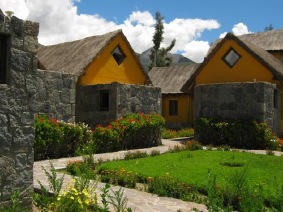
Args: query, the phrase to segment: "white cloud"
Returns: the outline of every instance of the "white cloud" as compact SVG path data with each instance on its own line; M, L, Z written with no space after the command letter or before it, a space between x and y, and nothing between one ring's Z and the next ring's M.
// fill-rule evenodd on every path
M247 34L251 33L248 29L248 27L244 24L240 22L240 23L234 25L234 27L232 29L233 34L235 34L237 36L245 34Z
M181 54L186 57L187 57L196 62L200 63L202 62L204 57L208 51L208 50L210 47L209 42L207 41L197 41L193 40L185 45L184 49L185 53Z
M240 22L240 23L234 25L232 29L232 33L237 36L241 36L240 35L252 33L252 32L248 30L248 28L245 24ZM220 34L219 38L224 38L226 36L227 32L224 32Z
M73 3L80 0L50 0L46 1L34 0L0 0L0 7L3 11L10 10L14 11L16 16L20 18L40 22L40 28L39 41L43 44L48 45L73 40L82 38L88 36L103 34L121 28L136 52L140 53L153 46L152 39L154 28L155 18L147 11L134 11L129 16L122 24L117 24L102 17L97 14L92 15L82 14L78 14L76 5ZM171 52L184 52L184 55L197 62L201 61L205 55L209 45L207 41L195 41L201 38L202 32L206 30L218 29L221 25L215 20L187 19L176 19L164 24L164 39L163 46L167 46L174 38L178 41ZM239 31L241 26L236 27Z

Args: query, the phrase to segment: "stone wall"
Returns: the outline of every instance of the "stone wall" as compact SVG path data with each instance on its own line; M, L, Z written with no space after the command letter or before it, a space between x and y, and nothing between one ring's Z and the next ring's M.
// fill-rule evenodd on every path
M50 117L56 118L58 120L62 120L68 122L75 122L75 112L76 90L77 76L53 71L37 70L36 75L37 92L33 100L33 108L36 113L42 114L46 114Z
M149 86L122 84L115 82L116 83L107 84L84 86L78 87L76 118L76 122L83 122L88 124L89 126L94 127L98 124L103 125L107 124L112 121L120 117L126 113L141 112L147 114L152 112L161 113L161 92L160 88ZM100 91L104 91L109 90L109 110L103 112L100 108Z
M9 37L6 57L7 67L4 72L6 73L6 81L0 85L0 181L0 207L8 203L14 191L20 191L21 198L27 207L31 208L31 194L33 191L33 164L34 116L32 104L32 99L36 92L35 75L37 61L35 55L38 45L37 39L39 28L39 24L28 21L24 21L14 17L9 18L5 17L0 14L0 35Z
M261 122L265 122L277 133L279 133L280 109L281 107L279 97L280 99L280 93L277 89L276 85L264 82L254 82L252 83L230 83L220 84L200 85L195 87L194 94L194 113L195 119L203 117L212 117L226 119L242 119L251 118Z

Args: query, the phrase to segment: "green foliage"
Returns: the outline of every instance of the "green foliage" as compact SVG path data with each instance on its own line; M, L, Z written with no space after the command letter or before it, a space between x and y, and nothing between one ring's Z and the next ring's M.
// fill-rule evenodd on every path
M99 207L97 200L96 187L97 189L97 182L94 175L90 176L95 180L90 180L89 172L85 173L81 173L82 169L80 166L84 166L80 163L75 163L79 168L80 176L72 179L72 183L66 185L66 189L62 192L62 186L64 178L64 174L60 179L57 175L54 167L52 163L50 163L51 166L50 173L43 168L43 170L48 179L49 184L49 188L44 187L40 181L39 183L41 188L42 194L34 194L34 201L38 208L39 208L43 211L52 211L63 212L67 211L74 212L101 211L109 211L108 207L108 203L112 205L115 211L123 212L126 211L132 211L131 208L127 208L127 198L123 196L123 191L121 187L118 191L113 191L107 183L102 190L103 193L101 194L103 207ZM13 205L17 206L18 201L14 201ZM113 193L112 195L108 193L109 189ZM72 167L71 170L76 170L76 168ZM17 211L16 209L11 211Z
M211 145L215 146L228 145L235 148L250 149L269 149L276 150L279 146L278 140L266 123L259 123L255 121L251 120L239 120L219 121L214 119L206 118L202 118L195 121L195 131L198 136L198 140L204 145Z
M95 185L90 183L90 180L83 178L75 178L74 180L74 184L73 186L69 185L67 186L66 191L62 192L56 199L56 201L55 201L49 205L49 209L53 211L60 211L65 212L63 211L77 212L98 211L99 207L98 208L96 193L94 193L96 187L96 183Z
M27 212L28 210L23 207L21 199L20 191L16 190L18 191L13 192L12 196L11 197L11 204L7 207L1 207L1 204L0 207L0 211L3 212Z
M80 151L79 150L82 146L86 144L92 139L92 135L88 127L83 124L79 124L60 122L53 118L49 118L45 115L37 115L35 118L35 138L34 142L35 160L42 160L50 158L58 158L65 157L74 156L76 151Z
M138 150L139 151L127 152L125 153L124 160L130 160L140 158L144 158L149 156L144 150L143 152Z
M35 194L34 197L35 204L40 208L48 208L50 204L54 202L55 200L59 195L61 191L64 179L64 174L62 177L58 178L57 173L55 169L53 164L50 161L50 167L51 165L50 172L48 172L43 166L42 168L48 180L49 186L49 188L46 188L39 180L38 182L40 186L41 192L41 194ZM52 196L51 194L52 192Z
M106 127L98 126L94 129L93 134L93 140L96 145L96 152L107 152L116 151L124 149L130 149L143 148L155 146L160 145L161 139L161 128L164 126L165 122L164 118L158 114L150 114L134 113L132 114L127 114L120 118L112 122Z
M162 131L162 137L163 139L167 139L183 137L190 137L194 135L194 129L190 128L186 128L178 130L168 129L163 128Z
M155 32L153 36L153 41L154 45L152 49L151 50L149 57L151 61L151 63L149 67L149 70L153 68L154 67L158 67L169 66L172 62L172 58L168 57L167 58L167 53L170 52L175 45L176 39L173 39L168 47L164 48L160 48L160 46L163 40L163 36L164 30L163 21L164 17L162 16L161 16L160 12L156 12L155 20L156 20L155 28Z
M193 140L185 142L185 149L187 150L194 151L198 150L202 150L203 148L202 144L197 141Z
M283 183L282 164L282 157L272 157L265 155L259 155L250 153L226 151L203 151L182 151L178 153L167 153L154 157L148 157L125 161L116 161L103 163L97 168L102 181L128 187L134 187L136 183L144 183L149 184L155 181L149 189L153 192L162 195L168 195L176 197L179 195L182 199L204 203L204 199L203 195L207 195L208 201L215 205L215 209L224 207L226 212L227 208L242 209L247 209L238 211L257 211L258 208L266 207L278 209L282 208L283 196L283 188L279 189ZM210 169L210 177L208 181L207 177L207 170ZM256 202L258 206L252 206L252 202ZM174 191L181 191L178 194Z

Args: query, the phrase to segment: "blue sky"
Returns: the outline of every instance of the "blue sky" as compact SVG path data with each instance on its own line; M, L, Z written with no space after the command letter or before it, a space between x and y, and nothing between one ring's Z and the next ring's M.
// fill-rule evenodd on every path
M275 29L279 29L283 28L283 0L256 0L258 1L244 0L230 1L224 0L197 0L193 1L187 0L177 0L173 1L165 0L56 0L0 0L0 8L4 11L10 10L14 11L14 15L20 18L35 21L40 23L40 27L39 42L45 45L49 45L82 38L89 36L102 34L119 29L122 29L135 51L140 53L152 46L152 36L154 32L154 16L156 11L160 11L165 18L164 23L165 29L163 46L167 46L173 38L177 39L176 45L172 51L180 53L189 58L197 62L201 62L208 50L210 43L223 36L228 32L232 32L237 35L263 31L265 27L271 24Z
M192 1L188 0L177 0L173 1L163 0L109 0L105 1L99 0L81 0L81 2L76 2L75 4L78 8L78 13L97 14L109 20L121 23L134 11L148 11L154 15L156 11L160 11L165 18L165 21L168 22L176 18L186 18L214 19L218 21L221 25L219 29L203 32L202 39L207 39L211 42L218 38L221 33L226 32L230 32L234 25L241 22L245 24L251 32L256 32L263 31L264 28L270 24L276 29L283 28L283 0L259 0L255 1L251 0L238 0L233 2L232 0L196 0Z

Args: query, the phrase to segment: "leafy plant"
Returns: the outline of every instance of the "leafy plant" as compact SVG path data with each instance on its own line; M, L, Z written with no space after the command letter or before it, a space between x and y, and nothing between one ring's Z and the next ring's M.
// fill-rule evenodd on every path
M62 177L58 178L57 173L55 169L53 164L50 161L50 172L48 172L43 166L42 168L48 180L49 186L49 188L46 188L39 180L38 182L40 186L41 192L41 194L35 194L34 196L34 200L36 205L41 208L48 208L50 204L54 202L55 200L59 195L61 191L65 175L63 173Z
M106 127L98 126L93 130L93 139L97 147L96 152L105 152L116 151L124 149L129 149L144 148L149 147L156 146L161 144L161 128L164 126L165 122L164 118L158 114L151 114L134 113L130 114L127 114L120 118L112 122Z
M137 150L138 151L129 152L131 151L126 152L124 158L124 160L130 160L134 159L147 157L149 156L147 152L144 151L144 152Z
M202 150L203 149L202 144L197 141L193 140L185 142L185 149L192 151L198 150Z
M34 144L35 160L41 160L51 158L59 158L64 157L73 156L83 148L85 144L89 143L92 139L92 135L91 132L87 126L83 124L67 123L57 120L53 118L49 118L45 115L36 115L35 120L35 137Z
M246 149L267 149L276 150L279 146L278 140L266 123L259 123L253 120L224 120L220 120L208 118L200 118L195 121L195 130L197 139L204 145L211 145L215 146L228 145L232 147Z
M178 130L169 129L163 128L162 131L162 138L167 139L183 137L190 137L194 135L194 129L192 128L186 128Z
M108 199L109 199L108 202L109 203L114 207L115 212L118 212L133 211L129 208L127 208L127 204L128 200L123 194L124 191L121 186L117 191L115 191L112 189L109 190L112 192L112 195L110 194L107 195Z

